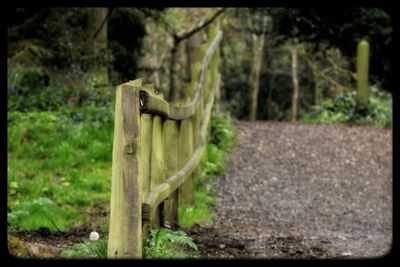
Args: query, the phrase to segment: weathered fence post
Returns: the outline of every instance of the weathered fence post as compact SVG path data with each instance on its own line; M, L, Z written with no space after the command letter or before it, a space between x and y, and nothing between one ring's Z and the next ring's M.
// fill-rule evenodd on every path
M142 258L142 232L141 190L139 182L137 178L138 170L138 159L140 147L139 138L140 111L139 102L139 90L137 89L141 84L141 80L137 80L132 82L126 83L117 87L116 93L115 112L115 121L113 151L112 168L112 181L110 211L110 224L108 246L108 258Z
M151 161L152 139L153 119L152 115L148 114L142 114L140 120L140 147L139 174L139 183L141 186L141 202L142 204L150 189L150 177ZM142 231L143 246L149 234L150 225L144 221Z
M199 141L199 132L201 120L202 119L200 115L199 111L201 108L200 100L199 99L197 106L195 115L192 117L193 135L193 146L195 147L198 145ZM191 76L193 87L194 92L195 92L199 89L197 87L200 75L200 69L201 63L199 62L195 62L191 67ZM193 173L193 179L198 178L201 174L201 166L198 166Z
M164 136L163 149L165 165L165 170L166 178L174 174L178 171L178 150L179 152L178 144L178 128L177 121L171 120L166 120L164 123L163 132ZM163 213L164 217L162 219L164 226L168 225L172 227L177 227L178 223L177 213L178 195L176 191L169 197L164 201L163 208Z
M161 116L155 115L153 119L152 144L151 160L150 183L150 190L157 186L163 181L164 177L164 165L163 150L162 152L163 147L162 120ZM151 215L150 226L155 227L160 226L160 212L158 207L157 209L153 210Z
M358 45L357 52L357 92L356 96L358 108L362 109L365 108L368 102L369 93L368 80L369 57L369 43L365 40L361 40Z
M181 168L191 157L193 153L193 128L191 119L186 119L181 122L179 134L179 167ZM180 190L179 189L179 194L178 198L180 202L178 203L190 204L190 205L194 204L194 185L193 176L191 175L182 186Z

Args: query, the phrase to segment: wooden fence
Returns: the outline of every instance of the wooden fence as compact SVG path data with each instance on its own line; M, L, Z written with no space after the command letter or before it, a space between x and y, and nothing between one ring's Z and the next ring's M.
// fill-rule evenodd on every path
M194 198L193 192L194 179L199 173L199 165L204 155L210 123L210 116L215 100L219 95L220 75L218 71L219 60L219 46L222 36L218 23L208 27L208 42L198 47L196 63L191 66L191 82L184 87L184 97L171 103L164 100L162 95L156 92L152 86L142 85L141 79L122 84L116 88L115 122L112 163L112 182L110 212L110 226L108 246L108 258L142 258L142 248L151 228L162 226L174 227L178 225L178 204L183 203L193 204Z

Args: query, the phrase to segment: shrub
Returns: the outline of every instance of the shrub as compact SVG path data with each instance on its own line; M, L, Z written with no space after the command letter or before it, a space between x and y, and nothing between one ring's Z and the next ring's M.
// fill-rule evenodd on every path
M301 113L300 116L302 122L323 122L344 123L348 122L360 124L384 127L392 127L392 108L391 97L385 93L378 90L377 86L371 86L371 93L367 105L364 110L358 110L357 107L355 97L355 91L353 91L335 96L333 99L325 99L320 106L314 106L311 112L307 113Z
M144 258L151 259L160 259L171 258L169 259L186 258L192 256L194 256L194 252L198 250L192 239L185 232L181 231L173 231L169 229L163 228L160 228L151 230L149 238L146 243L144 250Z

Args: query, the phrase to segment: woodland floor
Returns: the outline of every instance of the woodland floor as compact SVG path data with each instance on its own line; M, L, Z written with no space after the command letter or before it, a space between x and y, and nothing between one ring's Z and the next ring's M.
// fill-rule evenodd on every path
M310 125L275 122L237 122L238 139L236 147L229 156L226 174L214 180L217 196L214 221L186 229L198 245L201 257L208 258L343 258L379 257L390 251L392 236L392 130L379 128L343 125ZM88 236L92 226L87 225L63 234L54 234L44 230L15 233L17 236L36 248L36 256L45 257L55 257L61 248L66 248Z
M198 245L203 258L358 258L383 256L390 251L392 236L392 130L368 127L344 125L306 125L275 122L237 122L238 138L236 147L229 157L226 174L215 181L217 189L216 219L212 223L197 225L188 231Z

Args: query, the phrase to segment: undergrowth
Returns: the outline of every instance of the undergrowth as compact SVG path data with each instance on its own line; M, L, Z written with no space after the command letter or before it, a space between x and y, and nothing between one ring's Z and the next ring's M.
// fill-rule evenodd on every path
M314 106L311 112L307 113L301 113L300 118L301 122L312 123L328 122L335 123L351 123L381 127L392 127L392 103L390 95L381 91L375 86L371 86L370 91L370 95L367 106L362 110L357 110L356 97L356 92L352 91L347 93L338 95L331 99L330 98L326 99L318 106Z
M95 241L85 241L78 243L67 249L61 251L59 255L59 257L63 258L82 259L88 259L92 258L97 259L106 259L107 257L107 240L105 237L104 239L100 239Z

